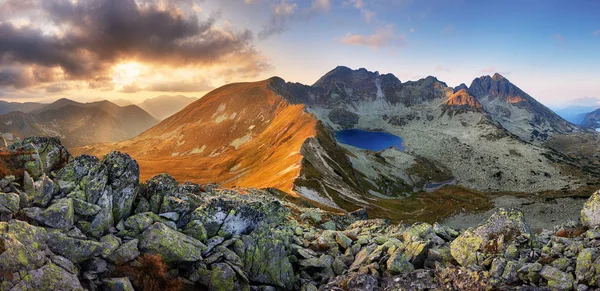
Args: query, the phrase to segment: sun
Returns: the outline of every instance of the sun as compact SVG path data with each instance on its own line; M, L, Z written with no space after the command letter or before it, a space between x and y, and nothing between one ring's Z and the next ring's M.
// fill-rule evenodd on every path
M137 80L143 72L145 68L142 64L135 62L129 62L125 63L116 64L113 68L113 82L119 84L129 84Z

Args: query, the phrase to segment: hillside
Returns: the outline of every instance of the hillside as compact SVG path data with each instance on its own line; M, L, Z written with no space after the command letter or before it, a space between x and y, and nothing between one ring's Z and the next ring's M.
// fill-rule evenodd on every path
M591 112L587 113L586 113L581 124L582 127L597 130L600 126L600 109L597 109Z
M462 86L457 91L433 77L403 83L393 75L339 67L328 73L311 86L286 82L278 77L259 82L230 84L213 91L139 136L123 142L89 146L72 149L77 154L86 153L101 156L113 149L129 153L141 164L141 178L145 179L166 171L178 179L203 183L216 182L229 186L276 188L294 195L298 195L329 208L353 210L360 206L368 207L370 211L395 216L400 209L422 211L424 203L434 208L445 198L449 211L469 205L470 199L481 199L481 206L489 203L476 191L495 192L525 192L558 191L580 189L600 173L585 164L591 156L572 156L572 152L583 152L573 147L566 147L562 141L581 137L577 128L556 116L549 110L506 80L496 76L473 82L479 89ZM384 131L402 138L404 150L389 148L377 152L339 143L334 139L334 131L351 128L372 131ZM490 95L526 113L531 119L504 120L489 103ZM441 200L431 201L431 195L419 194L409 203L389 198L404 198L425 191L434 191ZM543 129L549 136L548 141L540 139L531 140L534 131ZM600 142L592 136L588 136L588 146ZM454 185L462 188L455 189L437 190L446 185ZM527 136L515 129L532 131ZM529 123L530 128L515 126Z
M122 107L108 101L101 101L89 103L80 103L67 99L60 99L53 103L27 113L16 111L0 115L0 132L7 133L22 139L28 136L56 136L61 138L66 147L75 147L94 143L109 142L117 142L133 137L159 122L140 108L134 105Z
M3 114L15 111L25 112L26 113L40 109L46 106L47 104L32 102L27 102L23 103L15 102L0 101L0 115Z
M193 97L188 97L180 95L175 96L163 95L157 97L148 99L138 104L137 105L153 116L160 120L163 120L172 115L176 113L191 103L198 99Z

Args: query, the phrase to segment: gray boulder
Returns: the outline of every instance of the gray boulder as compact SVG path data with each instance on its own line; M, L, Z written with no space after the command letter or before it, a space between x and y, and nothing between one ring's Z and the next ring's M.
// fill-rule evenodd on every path
M202 259L202 253L207 247L201 242L195 239L170 228L163 223L157 222L146 230L140 237L139 248L144 252L148 252L156 254L160 254L165 262L194 262Z
M600 189L592 194L590 198L586 201L581 212L580 219L582 224L587 227L594 228L600 225Z

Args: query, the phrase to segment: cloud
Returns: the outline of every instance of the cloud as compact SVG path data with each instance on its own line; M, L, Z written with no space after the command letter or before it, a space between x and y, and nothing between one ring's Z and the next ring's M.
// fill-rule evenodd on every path
M594 34L592 35L597 37L600 36L600 29L598 30L597 30L591 34Z
M435 67L435 71L442 72L448 72L453 71L450 68L438 65L438 66Z
M142 88L135 82L132 83L127 85L124 85L122 89L117 92L126 93L136 93L142 91Z
M199 81L201 82L191 81L179 81L175 82L165 82L153 84L144 89L148 91L169 92L199 92L208 91L214 89L214 87L205 82Z
M342 44L350 45L354 45L365 46L375 49L388 46L395 45L403 45L405 40L404 36L396 36L392 25L388 25L383 27L378 28L374 33L370 35L348 34L339 40Z
M47 92L45 93L58 93L70 90L73 88L71 85L64 83L57 83L59 84L55 84L48 86L47 86L43 89Z
M449 24L440 31L444 34L453 34L455 31L455 26L452 24Z
M262 29L258 34L261 39L264 39L270 36L275 34L279 34L285 31L289 19L298 7L297 4L288 0L279 0L272 5L272 13L271 17L269 21Z
M556 33L557 34L553 34L552 36L559 44L563 44L565 41L565 37L563 35Z
M330 10L331 8L331 0L313 0L312 2L311 9L317 11L326 12Z
M4 70L0 85L17 87L30 86L40 82L46 82L42 76L28 75L28 71L61 70L63 80L88 80L91 88L109 88L106 82L114 65L124 61L136 61L159 67L207 67L226 64L235 67L237 63L230 61L240 54L257 62L266 62L265 58L254 48L252 31L246 30L235 30L229 26L219 27L215 24L216 17L201 19L194 13L186 14L184 9L177 9L193 2L189 0L158 1L158 4L149 0L138 3L133 0L88 0L84 1L54 0L45 0L38 3L31 1L45 18L38 21L44 25L35 26L35 24L18 27L9 22L0 22L0 63L3 67L10 66L11 72ZM255 68L269 67L266 64Z
M371 23L376 14L372 11L366 8L363 0L350 0L344 3L352 5L360 11L366 23Z

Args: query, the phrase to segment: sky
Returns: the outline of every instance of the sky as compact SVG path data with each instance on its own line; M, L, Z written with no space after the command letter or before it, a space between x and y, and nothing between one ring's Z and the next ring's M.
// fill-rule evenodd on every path
M600 1L572 0L490 1L466 0L132 0L0 0L0 99L10 101L49 101L64 97L81 101L125 99L135 102L164 94L200 97L212 89L231 82L254 81L279 76L288 81L311 84L327 72L339 65L395 74L402 81L416 80L431 75L452 86L471 82L474 78L498 72L535 98L550 107L574 105L582 100L598 104L600 94Z

